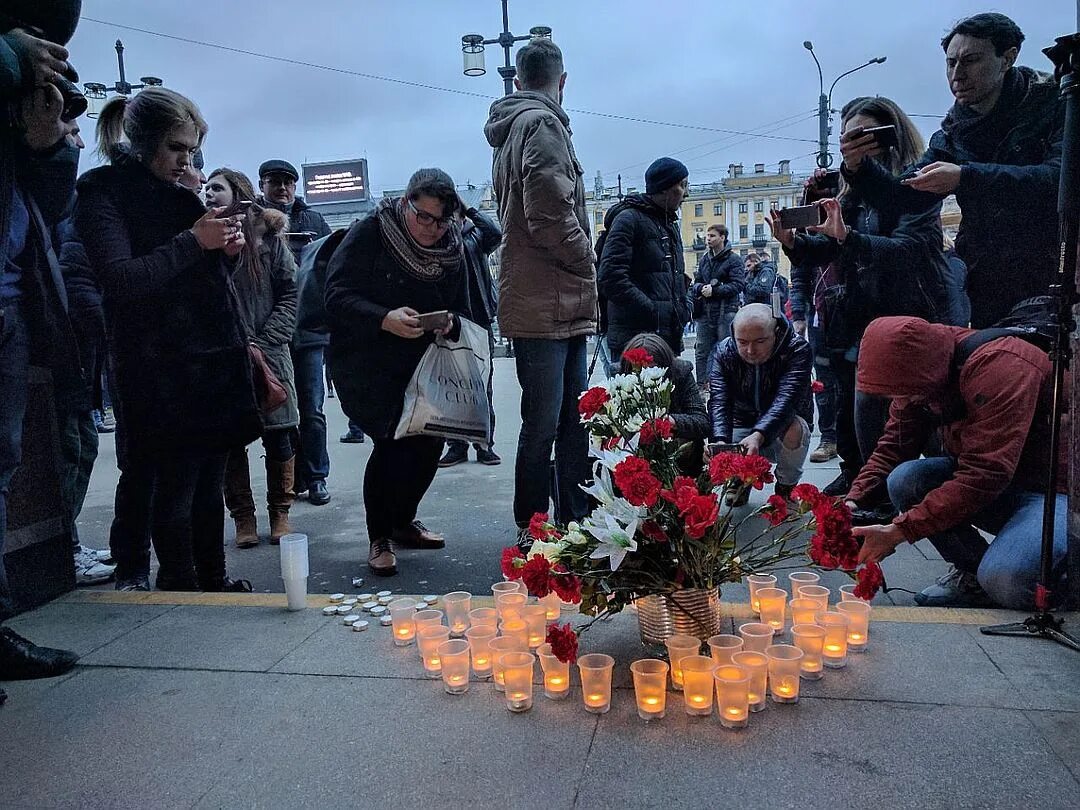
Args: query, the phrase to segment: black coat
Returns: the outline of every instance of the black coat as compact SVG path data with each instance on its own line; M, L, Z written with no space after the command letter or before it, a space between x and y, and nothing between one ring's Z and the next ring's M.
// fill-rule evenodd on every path
M734 428L745 428L760 431L765 437L765 446L779 438L797 414L813 429L813 408L811 388L812 353L808 342L795 333L787 321L781 317L777 324L777 342L772 356L761 365L749 365L740 357L734 340L730 337L720 342L715 350L709 382L710 393L709 404L712 437L714 441L730 442Z
M354 223L331 257L326 269L325 308L331 332L329 361L338 396L347 417L376 439L391 437L402 413L405 389L428 346L435 340L432 332L415 339L400 338L381 328L384 317L392 310L408 305L420 313L445 310L469 317L466 274L463 266L435 281L420 280L405 272L383 246L377 215L373 213ZM301 325L311 323L301 300Z
M787 286L779 274L776 266L771 261L763 260L757 266L756 271L747 273L746 291L744 295L744 303L763 303L771 306L773 289L781 291L781 304L787 303Z
M497 223L490 216L472 208L463 227L462 237L465 261L468 271L469 303L472 320L479 325L489 329L497 314L497 296L487 257L500 245L502 233Z
M607 301L607 340L612 357L619 357L625 344L636 334L647 332L659 334L678 356L682 349L682 331L690 316L681 237L674 213L665 212L644 195L631 195L609 210L605 218L606 235L597 275L598 290Z
M695 280L690 289L690 296L692 303L700 299L703 309L703 315L716 320L723 314L737 311L740 305L740 297L746 290L747 284L746 269L743 259L729 247L725 247L716 257L710 251L703 255L695 274ZM708 297L701 296L701 288L706 285L712 285L712 294Z
M102 404L101 375L103 370L105 350L105 325L102 298L96 277L81 241L78 237L72 217L68 217L54 228L53 242L59 251L59 263L68 301L68 316L78 344L79 361L85 385L83 395L74 405L80 409L100 408Z
M102 289L108 338L108 365L117 418L126 445L121 452L193 451L216 452L251 442L261 434L244 331L228 278L231 267L221 251L202 251L189 228L206 212L195 193L158 180L139 162L131 158L86 172L79 180L75 223Z
M266 199L260 195L258 199L259 204L285 213L289 218L288 233L313 233L314 237L293 237L287 239L295 261L299 267L303 248L312 241L324 238L330 234L331 230L322 215L306 204L302 198L296 197L291 205L287 206L279 205Z

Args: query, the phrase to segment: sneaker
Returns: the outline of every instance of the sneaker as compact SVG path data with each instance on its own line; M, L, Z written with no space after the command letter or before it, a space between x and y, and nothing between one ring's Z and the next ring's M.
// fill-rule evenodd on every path
M110 549L94 549L80 544L77 553L81 553L90 555L98 562L108 564L112 564L112 554Z
M501 457L492 450L481 447L476 447L476 456L478 463L485 465L492 466L499 465L502 461Z
M149 592L151 589L148 576L144 575L140 575L126 579L118 579L115 584L115 590L122 592Z
M391 576L397 574L396 563L396 557L391 546L390 538L378 538L371 541L368 559L368 565L373 574L380 576Z
M339 441L342 443L365 443L365 435L361 432L348 431L340 437Z
M439 468L444 468L454 466L466 462L468 459L467 447L462 447L455 445L449 447L438 463Z
M824 487L821 491L823 495L830 497L842 497L847 495L851 485L844 473L840 473L835 479Z
M97 561L93 554L79 550L74 555L75 576L77 585L99 584L111 580L115 572L115 565L106 565Z
M814 463L822 463L838 457L838 455L835 443L821 441L814 451L809 455L809 460Z
M992 601L979 584L975 574L961 571L952 565L948 573L938 579L935 584L915 595L914 600L919 606L938 607L986 607L992 605Z
M105 434L115 432L115 421L111 416L107 422L102 411L94 410L93 415L96 430L100 434Z
M116 422L111 408L106 408L101 411L101 424L104 429L103 432L110 433L115 431L116 426Z
M316 480L311 482L308 489L308 501L313 505L326 505L331 499L331 498L324 480Z

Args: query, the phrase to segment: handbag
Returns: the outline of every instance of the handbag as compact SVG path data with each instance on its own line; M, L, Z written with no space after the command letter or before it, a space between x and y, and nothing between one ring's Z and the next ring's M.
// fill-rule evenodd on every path
M257 401L260 411L264 414L269 413L286 402L288 398L287 390L270 367L262 350L253 343L248 343L248 351L252 369L252 377Z

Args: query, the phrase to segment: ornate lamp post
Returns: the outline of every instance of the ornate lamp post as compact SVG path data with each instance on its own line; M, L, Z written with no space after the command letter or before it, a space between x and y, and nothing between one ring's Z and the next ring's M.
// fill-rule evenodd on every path
M102 110L110 92L121 95L130 96L133 91L147 87L163 85L163 79L152 76L141 77L139 84L131 84L126 79L124 60L124 47L122 41L118 39L115 44L119 75L119 80L110 85L97 82L84 82L84 93L88 102L87 117L96 118Z
M514 43L537 38L551 38L551 28L544 26L536 26L530 29L529 35L515 36L509 31L508 10L508 0L502 0L503 31L496 38L486 39L481 34L467 34L462 37L463 71L466 76L483 76L486 72L484 56L485 45L500 45L504 51L504 64L496 69L504 81L505 96L514 92L513 80L516 75L516 70L511 56Z

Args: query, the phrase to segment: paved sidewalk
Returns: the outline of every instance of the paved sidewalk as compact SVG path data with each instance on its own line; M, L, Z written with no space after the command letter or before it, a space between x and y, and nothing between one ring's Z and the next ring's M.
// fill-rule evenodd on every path
M646 725L637 718L627 664L644 654L632 613L594 628L584 637L583 651L605 651L617 657L614 706L606 716L586 714L577 687L566 701L551 702L538 693L532 712L511 716L489 683L473 683L468 695L448 696L439 682L423 679L416 647L394 648L388 627L355 633L317 609L328 600L312 595L309 610L289 614L280 595L78 592L12 621L11 626L40 643L74 648L84 659L66 678L4 685L11 697L0 711L0 777L4 808L296 808L378 808L763 807L1076 808L1080 801L1080 657L1046 641L982 637L977 625L1019 618L1005 611L965 611L876 606L869 650L818 683L805 683L798 706L770 705L741 732L724 730L716 718L689 718L682 711L679 694L669 693L667 718ZM731 630L747 613L738 602L724 604ZM1070 615L1069 627L1076 632L1080 615Z

